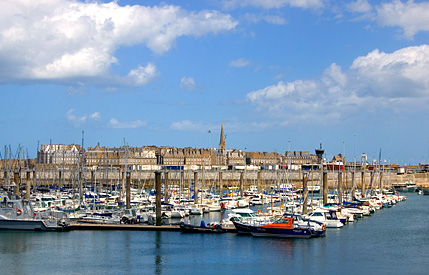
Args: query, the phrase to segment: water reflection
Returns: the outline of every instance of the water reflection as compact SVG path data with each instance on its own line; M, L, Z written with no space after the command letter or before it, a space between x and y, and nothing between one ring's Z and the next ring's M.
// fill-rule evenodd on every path
M155 273L158 274L162 274L162 259L161 252L162 254L161 247L161 232L159 231L157 231L155 237Z
M9 234L9 232L5 232L1 234L1 238L0 239L2 244L0 248L0 254L18 254L23 253L29 250L29 248L31 245L27 243L27 241L26 234L18 233L17 234L14 230L12 233L12 230Z

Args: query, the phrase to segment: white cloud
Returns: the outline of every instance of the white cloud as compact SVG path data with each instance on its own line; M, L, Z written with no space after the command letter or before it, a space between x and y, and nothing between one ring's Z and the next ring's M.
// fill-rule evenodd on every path
M227 8L233 8L247 6L252 6L264 8L266 9L281 8L285 6L295 7L307 9L314 9L324 7L323 0L225 0L223 5Z
M429 79L427 75L429 68L429 44L416 47L409 47L390 53L386 53L375 50L364 56L356 58L349 70L344 72L338 65L334 64L327 68L320 79L310 80L297 80L285 83L281 81L276 84L247 94L247 99L259 110L261 114L279 118L283 125L305 121L334 123L345 117L352 117L361 113L372 112L385 109L397 112L406 111L412 108L425 108L429 99Z
M82 2L71 0L47 0L41 1L16 0L12 1L3 1L0 13L0 61L2 65L0 69L0 83L27 80L67 81L73 83L78 79L97 81L103 83L106 79L111 80L109 73L112 64L120 64L114 56L114 52L119 48L139 44L146 46L157 54L162 54L171 49L174 45L177 38L183 36L199 36L233 29L238 24L229 15L214 11L208 11L190 12L177 6L168 5L149 7L136 5L132 6L119 6L117 2L104 3L92 2ZM112 77L120 82L131 81L130 85L145 85L154 68L148 66L131 71L129 76L122 78Z
M135 86L140 86L145 85L151 82L157 77L159 73L155 65L151 63L150 63L145 66L146 67L139 66L135 69L130 71L127 77L130 81L131 79L130 83L134 83Z
M183 89L189 90L193 90L197 88L195 81L192 77L182 77L180 83L180 87Z
M429 71L429 45L423 45L421 46L409 47L401 49L390 54L374 50L366 56L360 57L355 60L350 68L350 75L354 77L357 86L358 85L360 94L369 93L374 96L381 96L391 98L400 98L429 96L429 80L427 72Z
M231 67L245 67L249 65L250 65L251 62L248 60L244 58L239 58L241 59L238 59L230 61L228 65Z
M79 116L75 115L75 109L70 109L66 114L66 119L67 121L75 126L80 126L87 122L93 121L97 121L101 119L101 116L99 112L95 112L91 114L86 114Z
M115 118L111 118L109 122L109 124L112 128L119 129L133 129L143 127L147 125L147 122L145 121L138 120L130 122L120 122L116 119Z
M405 38L412 39L417 32L422 31L429 31L429 3L425 1L425 2L416 3L412 0L410 0L404 3L398 0L394 0L393 2L389 3L385 3L377 7L376 8L378 15L378 20L379 24L383 26L400 26L403 30L403 35Z
M356 0L358 1L351 2L347 4L346 5L348 10L352 12L359 13L368 13L372 11L373 9L373 7L369 4L367 0Z
M248 22L254 24L258 23L262 20L266 21L268 23L276 25L283 25L287 23L286 19L283 18L283 17L275 15L259 15L252 13L246 13L243 18Z
M187 120L184 120L182 121L173 122L170 126L171 129L181 131L202 131L200 130L205 129L208 128L203 126L206 126L201 123Z

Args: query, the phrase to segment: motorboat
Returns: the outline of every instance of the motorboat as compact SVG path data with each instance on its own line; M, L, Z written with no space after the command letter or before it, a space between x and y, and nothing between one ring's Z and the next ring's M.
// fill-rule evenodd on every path
M46 231L64 231L68 229L68 221L64 218L56 218L49 215L49 211L42 213L35 212L29 200L22 199L17 196L13 199L5 194L0 194L0 229L9 230L23 230Z
M314 229L309 226L302 226L298 224L295 224L295 220L293 216L283 216L273 222L258 226L250 226L248 227L252 235L258 237L269 237L292 238L305 238L320 237L325 233L321 234L316 233Z
M336 212L318 208L307 216L304 216L304 219L307 220L320 222L326 225L327 228L340 228L344 226L344 225L336 216Z
M241 208L237 209L234 209L229 213L227 218L223 220L222 221L221 223L223 227L233 227L234 225L233 221L238 221L247 224L263 224L267 222L272 216L268 217L255 215L254 211L248 208ZM246 230L240 231L241 230L237 229L239 233L250 233Z
M263 205L264 203L263 198L262 200L261 196L257 195L257 196L252 197L249 202L249 205Z

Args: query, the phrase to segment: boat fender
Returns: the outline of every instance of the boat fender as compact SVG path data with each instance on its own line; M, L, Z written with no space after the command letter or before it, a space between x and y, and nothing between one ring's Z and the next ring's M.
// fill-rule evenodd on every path
M21 209L17 209L17 215L21 215L22 214L22 210Z
M257 213L261 213L261 210L259 209L258 208Z

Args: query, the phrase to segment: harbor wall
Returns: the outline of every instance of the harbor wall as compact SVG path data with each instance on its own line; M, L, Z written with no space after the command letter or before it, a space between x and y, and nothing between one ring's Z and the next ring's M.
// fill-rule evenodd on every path
M199 187L219 187L219 176L221 173L221 180L223 188L240 186L240 179L242 176L244 188L254 185L258 185L266 188L280 184L285 184L290 183L294 185L298 188L302 188L304 175L307 175L307 186L313 186L317 184L321 185L321 171L315 170L316 171L299 170L295 171L281 170L253 170L249 171L243 170L207 170L160 170L163 182L165 181L166 173L168 173L168 178L169 186L177 186L181 183L187 186L194 181L196 171L196 181ZM14 172L8 171L0 171L0 184L3 186L10 186L13 181L18 179L19 183L23 189L27 182L32 186L54 186L61 187L66 186L73 187L77 187L79 182L79 177L81 183L94 183L108 185L115 185L124 184L126 176L124 170L116 169L95 170L91 169L84 169L80 172L76 170L63 170L55 168L32 171L27 171L23 170ZM363 180L367 189L371 183L374 188L380 186L380 180L383 187L387 187L391 183L415 182L419 185L424 185L429 184L428 173L398 174L391 172L355 171L355 186L362 189L362 172L364 175ZM155 184L155 171L145 170L147 171L129 171L131 184L135 188L154 188ZM328 179L328 185L330 189L338 187L339 177L342 177L341 181L343 188L350 189L353 184L353 171L331 171L326 171Z

